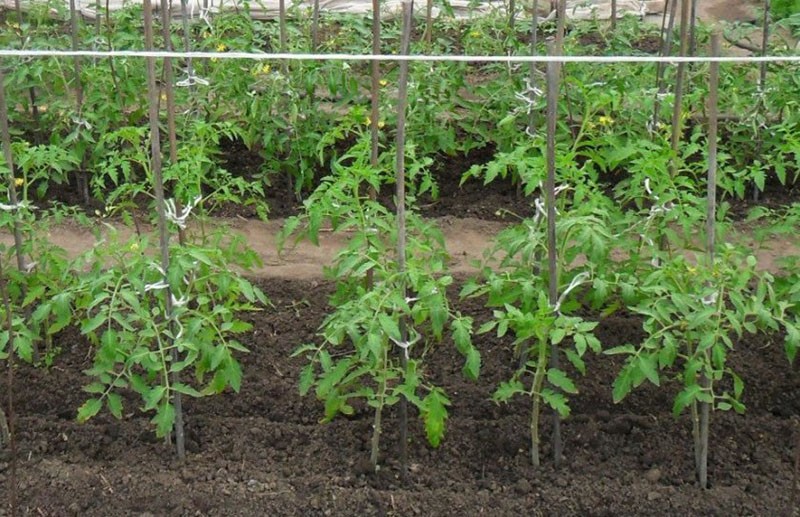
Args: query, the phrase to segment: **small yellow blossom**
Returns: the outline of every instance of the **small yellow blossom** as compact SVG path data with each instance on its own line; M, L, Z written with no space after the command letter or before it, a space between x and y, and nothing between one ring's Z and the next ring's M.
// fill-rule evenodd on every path
M131 242L130 248L129 246L130 251L134 252L139 250L139 245L137 242L133 242L132 244Z
M388 81L384 79L382 79L379 81L379 85L382 87L384 87L388 85Z
M603 115L598 118L599 125L608 126L613 125L614 121L612 117Z
M365 126L370 127L371 125L371 119L368 117L366 117L364 121Z
M216 51L219 52L223 52L227 50L226 44L220 43L216 46Z
M268 75L271 71L271 66L268 64L263 64L262 66L258 67L253 71L253 75L255 76L264 75Z
M167 96L165 92L162 92L160 96L160 98L162 102L166 102L167 100Z
M474 38L478 38L483 34L479 31L471 31L469 34L470 37Z
M383 121L379 121L378 123L378 127L379 129L383 129L385 126L385 122Z
M25 182L23 178L15 178L14 183L15 187L21 187L23 186Z

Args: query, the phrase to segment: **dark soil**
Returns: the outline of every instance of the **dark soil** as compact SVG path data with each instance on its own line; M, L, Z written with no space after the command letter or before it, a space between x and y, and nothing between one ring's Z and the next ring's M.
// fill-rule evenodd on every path
M612 404L609 389L620 362L604 356L590 359L587 378L579 379L580 394L572 400L573 415L561 425L567 449L563 467L558 471L550 464L550 425L543 425L544 466L537 470L529 466L528 401L520 399L500 407L489 400L495 384L509 375L512 358L506 343L488 335L477 340L484 362L481 379L473 384L460 377L461 359L447 343L430 356L425 371L445 388L452 401L447 436L438 451L427 446L419 423L414 419L409 450L411 471L407 482L399 480L395 451L395 414L387 414L382 471L369 475L366 461L372 420L367 410L321 425L322 407L313 397L300 398L296 381L303 360L287 358L295 346L313 339L327 308L328 283L272 281L262 286L271 296L275 308L250 316L256 327L244 340L252 352L242 357L245 376L241 393L188 401L186 408L190 454L183 465L172 459L170 449L153 436L147 417L137 411L138 402L131 397L121 422L102 414L83 426L74 422L75 410L87 396L79 388L88 381L80 372L90 366L88 345L71 329L60 336L63 352L50 370L19 366L15 391L18 414L20 515L344 515L789 515L800 393L800 375L784 359L780 340L756 340L740 344L730 364L745 377L747 415L714 414L710 462L711 488L703 493L694 483L689 417L673 418L669 410L676 387L642 387L620 405ZM596 333L607 347L641 338L640 321L623 314L604 319ZM0 501L9 501L10 472L7 455L0 458ZM458 304L480 323L489 316L479 300Z

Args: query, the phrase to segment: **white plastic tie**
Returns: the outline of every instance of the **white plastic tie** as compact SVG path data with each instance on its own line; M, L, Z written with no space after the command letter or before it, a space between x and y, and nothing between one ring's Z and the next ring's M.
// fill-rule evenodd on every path
M193 74L189 74L186 78L176 83L176 86L181 87L191 87L197 85L207 86L210 84L209 81Z
M186 222L193 209L199 204L203 197L197 196L189 203L181 209L180 213L177 213L175 202L172 198L165 200L165 217L171 222L177 225L181 229L186 229Z
M553 309L555 313L561 315L560 308L563 302L569 294L573 290L585 282L590 276L589 272L584 271L574 277L570 283L565 289L559 297Z

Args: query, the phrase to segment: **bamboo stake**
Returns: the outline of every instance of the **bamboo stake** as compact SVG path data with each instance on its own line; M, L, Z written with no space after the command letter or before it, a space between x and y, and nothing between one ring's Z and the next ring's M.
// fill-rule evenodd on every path
M380 114L380 62L374 59L371 63L371 103L370 128L371 146L370 163L373 167L377 167L379 155L379 131L378 122ZM372 8L373 12L372 21L372 54L377 56L381 54L381 31L380 8L380 0L372 0ZM375 198L377 193L372 189L370 193L370 197Z
M161 266L164 272L169 271L169 239L166 222L165 210L158 111L158 92L156 83L155 60L154 56L146 58L149 105L149 112L153 183L157 211ZM185 439L181 396L179 392L173 391L172 396L175 409L175 422L174 427L176 451L180 460L185 459ZM145 50L153 51L152 7L151 0L144 0L144 18ZM169 287L164 290L166 315L167 319L171 319L172 314L171 291ZM173 385L180 381L178 372L172 372L170 381ZM171 347L172 362L178 363L178 353L176 348Z
M75 89L76 101L76 111L78 119L82 119L83 105L83 93L82 74L82 60L80 56L75 56L73 60L74 64ZM80 166L81 170L76 174L76 181L79 192L82 197L85 204L88 205L90 201L89 195L88 180L85 170L86 161L85 158L85 153L82 152L80 158ZM79 50L78 33L79 29L77 9L75 0L69 0L71 35L71 44L73 52ZM79 135L83 126L79 126L77 130Z
M672 47L674 22L676 15L677 0L667 0L663 12L661 29L662 45L660 53L662 57L670 55ZM659 118L659 114L661 106L661 97L666 91L666 85L664 81L664 75L666 68L666 64L659 62L656 68L656 84L657 92L654 104L652 123L653 127L655 128ZM669 17L666 16L669 11Z
M319 0L314 0L312 10L312 51L317 52L319 45L319 28L320 6Z
M538 35L538 0L533 0L532 6L533 12L531 20L530 47L530 52L531 56L537 55ZM532 104L535 100L536 94L535 95L537 81L536 74L536 63L529 63L529 99ZM526 130L529 135L533 135L535 131L535 111L531 109Z
M767 68L767 62L762 62L760 65L758 86L759 98L757 106L757 113L760 118L763 114L766 108L765 103ZM764 0L764 12L762 26L762 34L761 57L766 56L768 52L768 45L770 25L770 14L771 4L770 0ZM757 143L756 156L760 156L763 144L762 128L760 124L756 131L756 141ZM759 201L759 187L754 183L753 186L753 199L755 203Z
M31 107L31 112L37 129L41 129L39 126L39 113L37 103L36 89L35 86L30 86L28 90ZM26 41L26 35L22 32L23 14L20 0L15 0L14 4L17 17L17 21L20 26L20 39L23 48Z
M617 18L617 0L611 0L610 26L612 34L616 32Z
M7 282L2 263L2 254L0 254L0 290L6 314L5 325L8 336L7 379L7 396L6 400L8 412L7 419L0 407L0 416L3 420L0 425L5 424L6 428L2 430L7 432L11 457L10 462L10 472L8 484L10 511L11 517L16 516L18 511L17 504L18 479L17 474L17 451L14 404L13 390L14 386L14 350L15 334L13 328L13 320L11 304L7 286Z
M547 135L546 150L547 176L545 188L546 196L547 223L549 300L551 307L555 307L558 296L558 277L556 241L555 178L555 141L557 125L557 110L560 68L561 63L555 62L547 62ZM555 467L559 467L561 463L562 447L559 412L553 411L553 450ZM557 345L551 345L550 362L552 368L559 368L560 360ZM552 56L559 47L558 39L555 45L549 48Z
M512 34L515 28L516 10L516 5L515 0L509 0L508 7L509 14L508 12L509 19L508 23L510 31ZM429 2L432 0L428 0Z
M686 68L686 63L680 62L677 67L673 109L671 142L672 156L670 162L670 175L674 178L677 174L677 167L676 163L678 150L681 137L682 127L682 106L683 86ZM679 56L686 56L688 49L688 44L689 0L682 0L681 7L680 46Z
M177 163L177 143L175 113L174 76L171 57L164 57L163 62L167 118L167 125L169 149L169 159L171 164ZM164 43L165 51L169 52L173 50L171 35L171 15L169 5L169 0L160 0L160 4L162 20L162 35L164 39Z
M285 54L287 46L287 37L286 26L287 22L286 13L286 4L285 0L279 0L279 38L280 52ZM283 66L285 75L288 73L288 63L284 61Z
M425 42L429 47L432 42L433 22L433 0L427 0L426 5L426 26L424 34L424 38Z
M8 112L5 87L5 71L0 66L0 137L2 141L3 154L5 159L6 165L9 170L8 185L9 200L11 205L18 206L19 200L17 193L15 171L8 120ZM21 225L17 217L14 218L13 234L17 265L20 271L25 271L26 267L26 261L24 255L24 243Z
M405 135L409 66L408 61L401 61L399 65L396 145L396 199L397 237L397 266L403 294L405 298L406 284L405 278L406 270L406 223L405 200ZM401 397L399 404L400 420L400 453L401 475L404 479L407 475L408 458L407 453L408 415L408 404L405 398ZM410 40L413 19L412 14L412 0L402 0L403 14L403 24L400 55L409 55ZM405 318L401 318L399 324L402 341L408 340ZM401 365L403 370L407 370L408 354L408 347L401 352Z
M717 114L719 110L718 92L719 86L719 63L711 63L711 71L709 79L708 113L709 117L708 124L708 213L706 217L706 231L708 258L709 264L713 266L716 246L717 194ZM700 488L708 489L708 442L709 428L711 424L711 404L707 402L700 402L700 432L698 476L700 483ZM720 33L716 31L711 36L711 56L720 56ZM703 374L700 379L700 385L705 390L709 390L711 386L711 380ZM705 355L708 356L708 351L704 351Z
M696 56L697 42L697 12L698 0L691 0L690 27L689 44L689 48L688 55L692 56Z

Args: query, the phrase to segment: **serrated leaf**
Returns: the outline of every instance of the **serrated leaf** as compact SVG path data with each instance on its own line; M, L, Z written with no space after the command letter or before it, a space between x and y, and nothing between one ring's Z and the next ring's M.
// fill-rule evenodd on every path
M107 395L106 401L106 405L109 411L115 418L120 419L122 418L122 399L120 395L112 392Z
M578 392L577 388L572 380L562 370L551 368L547 372L547 379L549 383L567 393L573 394L577 394Z
M445 425L448 415L447 408L450 404L449 400L439 388L434 388L422 401L422 410L426 433L427 438L431 446L435 448L439 446L444 435L445 429Z
M501 383L495 391L492 398L497 402L506 402L511 399L514 395L526 393L524 386L520 380L513 379L510 381Z
M79 423L84 423L94 416L99 412L102 407L102 399L88 399L78 410L77 419Z
M570 412L567 399L563 394L554 392L550 389L544 388L541 393L542 400L543 400L553 409L558 412L562 419L569 416Z
M660 380L658 372L656 368L656 356L646 356L642 355L638 357L637 365L640 370L649 381L656 386L660 386Z
M160 405L155 417L150 421L156 425L156 433L157 437L162 438L168 435L172 431L175 420L175 409L173 405L167 401Z
M693 384L688 386L677 395L674 401L673 409L673 413L676 417L680 415L686 407L688 407L691 403L697 399L698 395L701 391L701 387L697 384Z
M467 352L465 364L463 370L465 376L471 380L475 380L479 377L481 365L481 356L478 350L474 347L470 347Z

